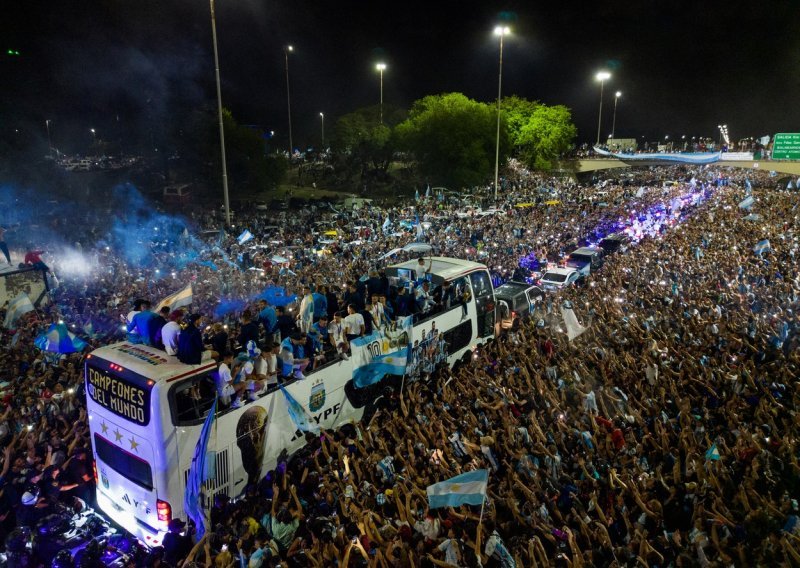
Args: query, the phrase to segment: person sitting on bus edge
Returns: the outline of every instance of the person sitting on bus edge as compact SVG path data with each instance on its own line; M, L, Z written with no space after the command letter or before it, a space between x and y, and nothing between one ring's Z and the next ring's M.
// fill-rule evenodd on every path
M133 318L142 310L142 305L147 301L143 299L136 299L133 303L133 308L128 313L124 320L128 332L127 337L128 341L135 343L140 343L136 329L132 327Z
M277 374L278 376L277 357L280 347L280 343L274 343L269 338L255 361L254 366L254 374L258 381L263 381L266 387L268 393L277 388L278 383Z
M164 349L161 332L164 326L168 323L170 310L168 306L164 306L159 311L149 322L149 327L150 345L162 350Z
M435 291L433 297L437 304L445 311L456 304L456 296L455 291L450 281L444 281L440 287Z
M181 332L181 326L184 316L183 310L179 309L172 311L169 315L169 320L161 330L161 341L167 354L170 355L176 355L177 353L179 336Z
M244 367L244 372L243 381L246 386L245 388L247 397L247 401L255 401L260 393L264 390L265 384L265 380L260 378L256 372L256 364L261 358L260 356L262 352L257 346L256 343L251 341L247 346L247 354L248 360ZM250 371L246 372L249 366Z
M305 358L304 348L305 338L301 332L295 332L290 336L283 340L280 346L280 357L282 364L282 375L286 380L293 376L298 379L305 379L303 372L309 363L309 359Z
M186 364L199 364L202 362L204 347L201 334L197 326L201 324L203 315L199 314L191 314L187 319L187 325L181 332L178 339L178 345L177 356L180 361Z
M365 329L365 324L363 316L358 312L355 304L347 304L348 315L343 319L344 330L346 337L349 342L356 338L364 335Z
M421 283L423 285L417 287L415 293L415 300L418 310L424 314L427 314L434 307L435 303L430 293L430 282L426 280Z
M144 301L141 305L141 311L134 315L131 322L128 324L127 328L131 342L147 345L151 345L150 334L150 321L157 316L150 309L151 305L149 301Z
M317 345L317 350L324 355L326 351L329 352L331 347L329 327L329 319L327 313L320 316L318 321L312 325L309 335L312 335Z

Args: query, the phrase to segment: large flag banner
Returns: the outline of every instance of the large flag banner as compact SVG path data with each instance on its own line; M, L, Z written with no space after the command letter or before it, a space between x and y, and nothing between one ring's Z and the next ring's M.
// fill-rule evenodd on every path
M286 400L288 413L292 421L297 429L304 432L311 432L319 435L320 429L318 424L314 422L304 408L285 388L282 383L278 385Z
M193 293L192 284L190 283L182 289L175 293L162 299L155 308L154 312L158 313L164 306L168 307L172 310L191 305L193 298Z
M581 325L578 321L573 309L570 307L561 306L561 312L566 328L569 340L571 341L586 331L587 328Z
M456 476L448 480L428 486L426 490L429 503L429 508L456 507L466 504L471 505L481 505L484 501L486 496L488 483L488 470L482 469L469 472Z
M20 292L9 304L4 322L4 328L11 328L19 317L26 313L33 311L35 309L29 297L24 292Z
M243 245L246 242L254 238L254 235L247 229L246 229L237 237L237 241L239 245Z
M354 367L352 378L356 387L362 388L378 382L387 374L398 375L404 375L408 363L409 349L413 320L412 316L398 318L395 327L385 327L367 336L357 338L351 341L351 348Z
M187 479L184 501L184 509L187 515L194 523L196 527L196 539L201 539L206 531L206 516L201 501L202 485L208 478L206 461L208 452L207 448L212 426L216 413L217 401L215 400L204 422L193 456Z
M755 202L754 196L750 195L745 198L745 199L740 202L739 201L738 207L741 209L748 210L752 207Z

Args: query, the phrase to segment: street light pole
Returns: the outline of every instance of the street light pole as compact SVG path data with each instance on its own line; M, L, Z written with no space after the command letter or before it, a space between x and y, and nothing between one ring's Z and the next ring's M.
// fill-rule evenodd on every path
M604 81L611 77L610 73L603 71L596 73L596 80L600 81L601 86L600 93L600 100L598 122L597 137L596 142L596 146L599 146L602 115L603 89L604 85Z
M231 226L231 219L229 197L225 144L223 121L223 110L221 98L221 89L216 25L215 12L215 0L210 0L210 7L212 31L212 37L214 57L218 115L220 141L221 147L221 157L224 205L226 226Z
M321 150L324 151L324 140L325 142L324 135L325 131L324 130L324 113L320 111L319 115L321 119Z
M53 148L51 137L50 126L51 119L46 119L48 120L45 120L48 139L49 153L52 158Z
M613 115L612 126L612 135L611 137L613 141L615 138L615 125L616 119L617 105L618 101L622 94L619 90L615 94L615 98Z
M287 94L288 127L289 137L289 157L290 161L293 154L292 125L291 118L290 84L289 79L289 63L288 56L289 52L293 52L293 46L289 45L284 48L285 60L286 90Z
M494 184L494 197L496 203L498 196L499 172L499 147L500 125L501 96L502 88L503 42L505 35L510 33L510 28L502 26L497 26L494 31L495 35L499 36L499 64L498 87L497 107L496 128L496 152L495 161Z
M381 63L376 64L376 70L378 70L380 75L380 124L383 125L383 73L386 68L386 64L381 62Z

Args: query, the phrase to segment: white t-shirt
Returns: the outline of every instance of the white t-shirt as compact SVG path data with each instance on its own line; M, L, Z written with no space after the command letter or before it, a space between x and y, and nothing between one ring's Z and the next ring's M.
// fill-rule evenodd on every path
M258 357L255 362L255 374L259 376L265 375L268 387L269 386L277 385L277 356L273 353L267 353L266 357Z
M231 384L232 380L231 370L225 363L221 363L218 369L218 372L216 376L216 383L217 393L219 397L224 404L230 404L230 388L226 389Z
M181 329L179 324L174 321L170 321L163 326L161 331L162 341L168 355L176 355L178 347L178 339Z
M329 324L328 329L329 334L333 339L333 340L337 346L345 340L344 330L344 326L343 322L338 322L333 321Z
M362 328L366 325L362 315L356 312L357 313L350 314L343 319L343 324L346 335L360 335Z

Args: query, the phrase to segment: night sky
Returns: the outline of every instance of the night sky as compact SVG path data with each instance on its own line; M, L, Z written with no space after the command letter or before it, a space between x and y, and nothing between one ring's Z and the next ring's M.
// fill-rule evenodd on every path
M385 60L384 103L405 106L426 94L459 91L476 100L491 101L497 96L498 42L491 30L504 17L514 34L505 41L503 93L571 107L581 142L595 140L600 87L593 75L603 67L614 75L606 82L603 137L610 133L614 91L622 90L617 117L617 137L717 136L716 124L727 123L732 139L800 130L800 106L797 101L800 72L800 21L797 1L683 2L455 2L411 1L267 2L259 0L218 0L217 9L223 100L241 123L259 125L285 140L287 128L283 46L291 42L290 71L295 145L318 136L320 111L326 114L326 130L339 115L379 101L379 79L374 64ZM1 126L39 129L44 137L44 119L51 119L55 146L71 149L88 142L88 129L94 127L100 134L144 131L154 122L167 121L172 111L215 103L209 3L201 0L84 0L17 3L7 7L0 22ZM7 49L19 50L20 56L6 55Z

